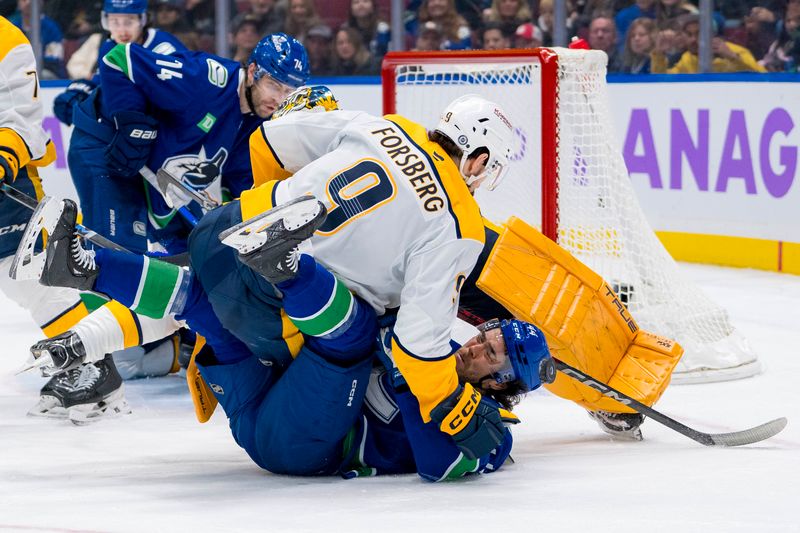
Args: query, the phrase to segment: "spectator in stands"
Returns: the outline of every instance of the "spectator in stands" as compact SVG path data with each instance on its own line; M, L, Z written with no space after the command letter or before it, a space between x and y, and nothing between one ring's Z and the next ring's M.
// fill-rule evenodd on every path
M785 14L779 25L779 33L777 39L773 42L765 55L759 63L772 72L797 72L800 61L800 1L795 0L787 3Z
M744 24L746 35L746 46L757 60L762 59L778 36L778 30L777 26L778 18L772 10L763 6L754 6L746 17L744 17Z
M655 46L656 27L654 19L642 17L633 21L629 26L628 32L622 56L622 67L621 72L632 74L649 74L651 70L651 53Z
M286 18L286 9L285 5L277 0L249 0L249 8L238 15L234 19L234 27L239 19L248 16L252 17L260 21L259 32L262 36L272 33L284 31L284 22Z
M651 56L651 72L656 73L699 73L698 45L699 37L699 16L693 15L686 17L683 26L683 31L686 35L687 41L687 50L682 55L679 61L672 68L667 68L667 61L662 50L657 46ZM713 54L711 72L766 72L765 68L757 63L750 51L743 47L727 41L718 36L712 38L711 46Z
M621 60L621 55L618 50L617 45L617 34L614 19L610 12L604 11L599 11L593 16L589 26L588 43L591 49L604 51L608 56L608 72L618 72L622 69Z
M253 50L258 43L261 37L259 30L259 20L252 17L247 16L237 20L237 23L234 27L231 35L232 47L232 59L245 64Z
M372 56L364 45L358 30L345 25L337 31L334 42L333 69L333 74L337 76L364 75L376 75L381 71L377 59Z
M535 48L543 46L543 41L544 39L542 30L532 23L525 23L517 27L514 38L514 48Z
M488 50L501 50L511 48L511 36L506 29L508 27L506 23L496 22L488 22L484 27L481 40L483 49Z
M314 4L314 0L289 0L289 9L285 20L284 31L288 34L296 38L304 44L308 29L311 27L323 23L318 15Z
M185 0L156 0L154 9L155 13L152 26L156 28L170 33L180 40L185 46L191 50L196 50L198 42L198 34L188 23L184 16L184 10Z
M554 21L554 7L553 0L540 0L537 22L538 27L542 33L542 42L544 46L552 46L553 42L552 32ZM568 19L568 27L570 21Z
M444 35L440 25L432 21L427 21L420 26L413 51L434 51L441 50L444 42Z
M33 0L39 2L41 16L40 20L41 28L40 36L42 45L41 53L42 61L42 79L54 79L67 77L64 62L63 35L61 29L55 21L44 14L41 0ZM32 27L31 22L31 0L17 0L17 11L9 17L9 21L16 26L31 40Z
M665 68L671 68L678 62L683 54L687 49L687 41L685 33L683 31L683 24L681 19L677 18L666 22L664 27L657 30L654 51L659 50L665 57L667 63Z
M351 0L350 5L350 9L347 24L352 27L358 30L366 47L374 57L378 58L382 57L386 54L391 37L389 24L380 18L376 6L375 0Z
M0 16L8 18L16 11L17 7L17 0L0 0Z
M328 76L333 75L333 59L332 42L333 32L326 24L318 24L308 29L305 46L309 60L309 68L313 76Z
M103 4L102 0L48 0L45 5L46 14L52 18L63 30L65 40L82 40L94 33L101 31L100 22L100 14Z
M684 0L658 0L656 7L656 12L657 28L663 28L668 26L670 21L674 20L686 15L693 15L698 13L698 9L693 5Z
M506 32L514 31L520 24L532 21L532 13L529 4L527 0L493 0L490 8L484 11L484 23L492 23L501 24L506 27Z
M439 25L442 31L444 38L442 49L453 50L471 48L471 35L469 27L465 19L455 9L454 0L424 0L418 12L417 24L421 25L429 21L433 22ZM413 28L413 33L416 34L418 28Z
M184 11L184 17L189 27L195 30L197 34L197 49L207 52L215 53L216 18L215 16L216 4L215 0L185 0ZM228 8L231 16L237 13L235 0L228 0ZM230 27L237 27L238 20L234 19L235 21ZM264 36L259 27L259 35Z
M619 46L620 48L628 42L627 35L629 27L633 21L639 18L644 17L652 19L656 19L656 0L636 0L634 4L620 10L615 17L615 22L619 36Z

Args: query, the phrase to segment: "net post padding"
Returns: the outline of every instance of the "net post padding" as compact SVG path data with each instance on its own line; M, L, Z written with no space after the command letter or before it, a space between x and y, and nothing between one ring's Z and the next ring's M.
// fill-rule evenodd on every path
M387 53L383 66L384 112L397 112L430 128L434 126L442 109L456 97L473 92L499 103L515 125L516 146L512 147L512 169L502 184L491 193L480 190L475 195L486 218L501 223L513 214L534 225L605 278L616 289L643 329L676 339L687 349L672 381L677 382L717 381L750 376L761 370L757 357L742 336L734 329L725 311L683 276L650 227L640 207L614 136L605 78L607 57L598 51L539 48L533 50L403 53Z

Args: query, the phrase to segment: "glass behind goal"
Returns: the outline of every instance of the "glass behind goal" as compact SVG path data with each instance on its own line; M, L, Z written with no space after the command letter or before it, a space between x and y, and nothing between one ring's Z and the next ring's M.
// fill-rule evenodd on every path
M700 382L730 380L753 375L761 371L758 357L730 322L727 312L681 275L677 266L651 229L637 200L612 129L606 83L606 54L596 51L542 48L533 50L450 52L399 52L386 55L382 73L384 113L399 113L432 129L445 106L458 96L474 93L499 103L516 127L510 172L494 192L479 190L476 196L485 217L499 224L514 215L533 225L604 277L615 288L642 328L678 340L687 351L674 375L673 382Z

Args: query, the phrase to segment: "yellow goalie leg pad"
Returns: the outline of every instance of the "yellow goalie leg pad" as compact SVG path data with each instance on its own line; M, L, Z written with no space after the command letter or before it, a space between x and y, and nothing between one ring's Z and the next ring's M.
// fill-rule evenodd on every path
M639 330L636 322L614 292L602 278L576 258L520 219L512 217L498 239L477 282L478 287L504 306L519 319L534 323L545 333L552 355L647 405L653 405L668 385L672 371L683 353L683 349L674 341ZM555 382L545 386L552 392L592 410L631 412L629 408L562 374L558 374Z
M218 403L215 397L199 372L196 363L196 357L206 343L202 336L197 335L193 352L186 373L187 384L195 409L195 413L197 418L200 423L205 423L210 419L214 412Z

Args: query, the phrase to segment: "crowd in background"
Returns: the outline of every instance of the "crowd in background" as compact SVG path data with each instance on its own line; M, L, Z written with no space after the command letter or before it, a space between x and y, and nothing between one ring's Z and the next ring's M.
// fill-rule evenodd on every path
M390 0L230 0L231 21L229 25L230 58L245 60L262 35L281 30L299 39L307 47L313 76L376 75L391 40L389 20ZM590 48L605 51L609 57L609 71L636 74L698 72L699 19L697 1L679 0L568 0L567 30L569 38L583 38ZM406 50L434 50L527 48L552 45L554 0L407 0L403 24ZM796 72L800 54L800 0L718 0L714 15L712 72ZM0 13L30 35L31 1L40 1L42 8L41 35L44 78L88 78L94 66L82 58L95 58L99 41L105 37L99 21L103 0L0 0ZM213 52L215 41L215 0L150 0L148 25L174 34L190 48Z

